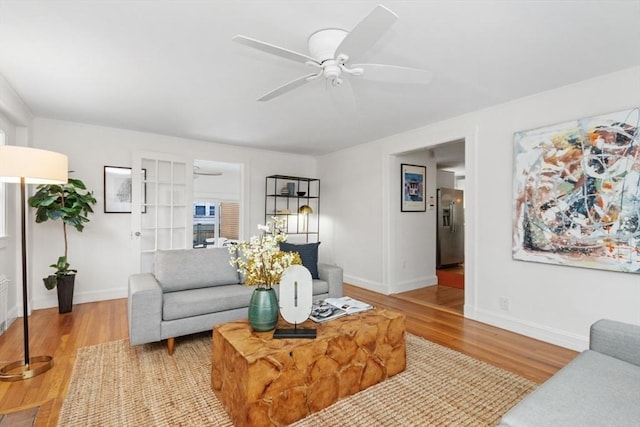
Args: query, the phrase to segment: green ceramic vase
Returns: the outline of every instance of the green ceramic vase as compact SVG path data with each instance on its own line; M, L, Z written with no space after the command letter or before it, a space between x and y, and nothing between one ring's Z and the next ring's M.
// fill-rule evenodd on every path
M278 303L276 294L274 288L255 288L251 297L248 312L248 316L249 322L253 330L257 332L263 332L272 330L275 328L278 318Z

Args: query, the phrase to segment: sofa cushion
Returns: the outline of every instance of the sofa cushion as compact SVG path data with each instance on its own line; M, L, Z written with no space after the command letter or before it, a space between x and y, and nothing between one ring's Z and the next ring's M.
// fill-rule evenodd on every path
M165 321L178 319L241 308L248 307L251 295L255 288L242 285L230 285L226 286L218 286L180 291L176 292L168 292L163 294L163 320Z
M226 248L207 249L165 250L156 251L154 262L154 275L165 293L182 290L224 285L236 284L240 283L240 278L236 268L230 265L231 256Z
M326 281L318 279L313 279L312 284L312 295L314 296L328 293L329 291L329 283Z
M298 252L302 261L302 265L308 269L313 279L319 279L317 263L318 265L318 247L321 242L302 244L296 244L281 242L280 245L280 250L288 252Z
M586 350L508 412L501 420L501 426L517 426L522 427L533 426L561 426L565 427L576 426L637 426L640 419L640 369L634 365L594 351Z

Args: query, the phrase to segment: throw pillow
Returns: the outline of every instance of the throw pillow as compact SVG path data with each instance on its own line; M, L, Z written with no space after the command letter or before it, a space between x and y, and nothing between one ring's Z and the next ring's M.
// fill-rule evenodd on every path
M318 247L321 242L302 244L296 244L281 242L280 245L280 250L288 252L298 252L302 261L302 265L308 269L313 279L318 279Z

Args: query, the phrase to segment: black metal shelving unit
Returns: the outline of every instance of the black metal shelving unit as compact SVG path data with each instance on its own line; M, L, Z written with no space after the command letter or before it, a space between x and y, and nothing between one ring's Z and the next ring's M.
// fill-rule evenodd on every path
M281 175L266 176L265 185L265 222L275 216L284 218L289 242L294 243L303 241L308 243L319 241L320 184L320 179ZM312 212L303 213L308 210L305 206L310 208Z

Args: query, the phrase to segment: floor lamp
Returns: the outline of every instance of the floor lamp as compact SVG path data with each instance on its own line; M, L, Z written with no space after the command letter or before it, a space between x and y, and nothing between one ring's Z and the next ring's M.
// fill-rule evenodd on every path
M53 366L53 360L51 356L36 356L30 357L29 348L27 265L26 232L26 184L47 184L66 183L68 179L68 160L66 155L44 150L15 146L0 146L0 181L18 183L20 184L21 221L22 281L24 349L24 360L10 363L0 368L0 381L17 381L31 378L47 371Z
M303 220L302 229L305 234L308 230L308 215L313 213L313 209L309 206L307 205L303 205L298 208L298 213L302 215L302 222Z

